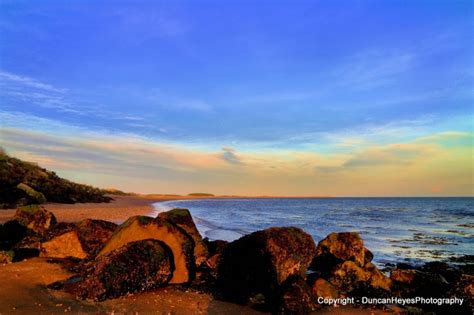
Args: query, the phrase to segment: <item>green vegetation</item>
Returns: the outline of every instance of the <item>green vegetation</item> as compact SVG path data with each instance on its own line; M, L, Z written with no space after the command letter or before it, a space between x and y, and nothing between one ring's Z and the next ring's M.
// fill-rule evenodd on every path
M47 201L61 203L92 202L107 202L113 199L105 195L106 191L86 185L78 184L59 177L55 173L42 168L34 163L27 162L8 156L0 147L0 208L12 208L32 204L39 204Z
M187 195L190 196L197 196L202 197L206 196L209 197L214 196L214 194L206 193L191 193Z

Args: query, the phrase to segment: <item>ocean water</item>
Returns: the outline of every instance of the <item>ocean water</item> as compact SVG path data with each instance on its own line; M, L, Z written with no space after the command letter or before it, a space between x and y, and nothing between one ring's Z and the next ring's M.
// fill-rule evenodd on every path
M165 211L177 207L190 209L197 226L202 235L211 239L233 240L251 232L275 226L295 226L306 230L317 242L332 232L354 231L360 233L366 245L375 255L374 262L379 266L389 262L409 261L415 263L434 260L447 260L455 256L474 255L474 198L327 198L263 199L209 199L160 202L154 205L157 212Z

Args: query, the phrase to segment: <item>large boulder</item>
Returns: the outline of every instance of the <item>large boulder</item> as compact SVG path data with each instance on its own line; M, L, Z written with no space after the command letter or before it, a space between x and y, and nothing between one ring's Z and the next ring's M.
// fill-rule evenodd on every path
M138 292L162 286L168 283L172 277L173 267L172 254L170 250L162 241L150 239L126 243L121 247L110 251L98 257L90 264L90 268L86 269L80 277L74 277L70 283L63 284L65 290L75 294L82 299L89 299L97 301L102 301L106 299L119 297L131 293Z
M180 228L173 224L160 218L154 218L143 216L136 216L130 218L121 225L117 229L103 248L98 255L101 256L121 247L130 242L147 239L154 239L162 241L171 249L173 256L173 260L175 269L170 283L186 283L192 280L194 276L194 244L192 238Z
M56 218L53 213L40 206L36 205L31 205L18 208L15 214L14 219L29 229L37 233L42 234L55 225L57 222Z
M197 229L192 217L188 209L174 209L169 211L160 213L158 216L158 218L164 219L176 225L181 228L185 231L190 235L194 242L194 252L195 262L196 266L199 266L206 261L209 256L209 252L204 242L203 241L202 237Z
M77 223L61 223L46 233L45 240L41 246L41 257L60 258L72 257L82 259L95 254L99 251L110 238L116 229L117 225L108 221L86 219Z
M228 244L223 251L220 260L217 273L217 287L223 299L243 304L247 303L251 298L257 295L263 296L267 305L274 305L278 300L278 291L281 284L294 274L304 277L308 267L315 253L316 248L312 237L299 228L291 227L282 227L280 228L271 228L250 234Z

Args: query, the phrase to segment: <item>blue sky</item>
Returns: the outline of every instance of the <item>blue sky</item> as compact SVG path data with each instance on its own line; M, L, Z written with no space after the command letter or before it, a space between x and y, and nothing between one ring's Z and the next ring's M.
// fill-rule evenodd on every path
M164 146L218 156L234 168L216 171L217 176L234 176L252 173L257 166L250 161L286 161L297 156L308 155L303 164L310 163L315 173L313 180L330 185L330 181L318 177L318 170L353 165L350 161L373 150L385 150L387 146L412 144L428 137L443 135L458 135L435 145L445 148L471 149L472 155L474 59L473 42L473 1L137 1L3 1L0 8L0 113L5 134L0 139L9 152L36 160L53 159L47 165L73 178L96 184L114 185L106 176L122 176L118 170L102 175L92 168L87 175L62 165L78 156L61 156L25 136L25 132L44 136L40 139L50 144L52 136L60 137L63 149L72 142L74 136L102 138L117 137L145 141L144 147L151 145ZM461 186L452 187L449 194L470 193L466 177ZM224 190L230 193L248 191L229 182ZM83 147L84 161L93 163L98 161ZM326 194L360 194L349 190L333 189ZM189 169L211 179L208 171L195 166ZM184 176L183 181L194 183L187 190L199 188L197 180ZM472 167L463 159L463 172L472 175ZM222 181L210 179L209 189L222 186ZM152 162L156 152L140 165L146 169ZM284 187L264 192L279 194L289 189ZM300 191L306 194L318 193L322 187ZM283 171L278 179L285 182L289 175ZM170 179L177 165L173 162L168 175ZM333 155L339 165L327 165ZM312 182L296 179L301 187ZM330 157L322 162L311 155ZM168 186L149 184L160 191ZM384 157L382 163L391 165L389 157ZM12 136L12 128L23 135ZM398 194L397 189L382 194ZM380 164L369 158L367 163Z

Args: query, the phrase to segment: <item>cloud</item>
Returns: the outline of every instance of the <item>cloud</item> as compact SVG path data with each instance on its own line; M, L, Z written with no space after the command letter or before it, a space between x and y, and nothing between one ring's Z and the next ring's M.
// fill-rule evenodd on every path
M414 54L407 52L400 52L377 50L367 50L351 56L344 61L342 65L337 68L331 75L338 80L339 84L357 90L369 90L389 83L400 75L410 70L414 65L416 59Z
M221 159L225 161L230 164L237 165L241 165L243 164L240 158L235 154L235 150L233 148L229 148L225 147L221 149L224 151L221 155L220 154Z
M35 79L27 76L23 76L4 71L0 70L0 82L5 83L12 83L40 90L47 92L62 94L68 91L67 89L61 88L56 87L50 84L45 83Z
M94 131L20 113L16 115L0 113L0 145L14 156L36 162L70 179L92 184L140 192L155 192L186 193L195 190L204 190L218 194L317 195L410 195L470 195L472 190L472 153L470 144L462 142L449 147L434 143L425 143L414 140L403 143L379 144L367 143L358 147L349 147L343 152L327 152L323 154L316 150L296 151L285 149L271 149L263 150L240 147L191 146L183 143L168 143L155 139L146 138L131 134ZM438 185L444 189L438 193L431 190L434 185Z

